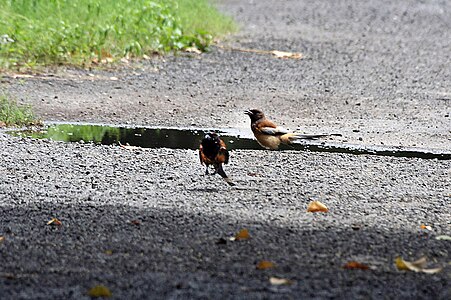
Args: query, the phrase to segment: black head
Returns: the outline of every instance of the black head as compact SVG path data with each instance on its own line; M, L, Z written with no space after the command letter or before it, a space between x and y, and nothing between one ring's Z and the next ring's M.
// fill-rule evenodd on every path
M261 110L257 109L252 109L244 112L246 114L250 117L251 121L254 122L261 119L265 118L265 116L263 112Z
M208 157L212 156L213 157L217 154L221 146L220 143L220 139L218 134L214 133L207 133L202 140L201 143L203 150L204 154Z
M213 132L212 133L208 133L204 136L203 140L210 141L218 141L219 139L219 135Z

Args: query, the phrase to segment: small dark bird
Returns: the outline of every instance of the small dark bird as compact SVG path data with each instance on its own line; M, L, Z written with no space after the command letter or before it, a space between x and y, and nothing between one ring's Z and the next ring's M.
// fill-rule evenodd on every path
M214 133L209 133L202 139L201 144L199 150L199 155L200 161L202 165L206 164L206 175L209 175L208 169L211 164L214 168L215 172L212 174L218 173L229 185L233 186L235 185L228 176L227 176L222 167L222 164L227 164L229 160L229 154L226 148L224 141L219 138L218 134Z
M306 134L294 133L290 132L284 128L277 126L275 123L268 119L266 117L262 111L257 109L251 109L244 112L251 118L251 129L253 133L259 144L263 147L267 149L274 150L278 149L281 143L284 144L289 145L293 143L293 141L303 139L314 139L327 136L331 134Z

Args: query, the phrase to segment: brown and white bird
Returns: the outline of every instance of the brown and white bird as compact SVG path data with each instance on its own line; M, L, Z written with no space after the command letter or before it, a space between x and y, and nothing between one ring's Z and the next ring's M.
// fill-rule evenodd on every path
M200 161L202 165L206 164L206 175L209 175L208 169L211 164L214 168L215 172L212 174L218 173L229 185L233 186L235 185L228 176L227 176L222 167L223 164L227 164L229 160L229 154L226 148L224 141L219 138L218 134L214 133L210 133L205 135L201 142L199 150L199 155Z
M251 129L253 133L259 144L263 147L267 149L273 150L277 150L281 144L291 145L294 141L302 139L316 139L322 137L329 136L329 134L303 134L291 132L282 127L277 126L276 124L267 118L261 110L255 109L251 109L244 112L249 116L251 120Z

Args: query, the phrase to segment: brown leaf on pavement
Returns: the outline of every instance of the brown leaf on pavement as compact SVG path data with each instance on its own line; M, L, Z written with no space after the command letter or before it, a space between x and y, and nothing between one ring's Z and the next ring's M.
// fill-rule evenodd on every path
M112 295L111 291L105 286L103 285L97 285L93 287L87 292L88 296L96 298L103 297L111 297Z
M370 267L366 265L355 261L349 261L351 262L347 262L343 267L345 269L355 269L368 270L369 268Z
M421 229L426 229L430 231L432 231L432 227L428 225L422 224L420 226Z
M62 222L56 218L52 218L51 220L47 222L47 225L51 225L60 226L62 225Z
M270 261L264 260L260 261L256 266L256 268L259 270L264 270L268 269L275 268L275 264Z
M231 241L236 241L249 239L250 237L249 231L246 229L241 229L235 236L230 238Z
M319 201L311 201L308 206L307 211L308 212L328 212L329 210L324 204Z

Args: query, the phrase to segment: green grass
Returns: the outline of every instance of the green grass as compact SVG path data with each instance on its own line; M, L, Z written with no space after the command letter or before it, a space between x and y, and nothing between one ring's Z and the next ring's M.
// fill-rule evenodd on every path
M225 16L219 12L212 6L211 1L205 0L198 1L188 0L177 0L178 6L178 13L182 26L186 29L186 33L193 35L199 32L206 32L213 36L221 36L225 33L234 32L237 28L232 18Z
M86 65L95 60L100 61L105 58L118 59L124 57L137 57L156 52L163 53L180 50L194 45L204 51L213 37L220 36L235 29L234 24L231 19L222 15L206 0L120 0L116 1L106 0L0 0L0 68L28 68L36 66L62 64Z
M33 114L30 106L25 106L17 104L16 100L11 98L5 94L0 94L0 124L8 126L24 126L39 125L41 122L36 119Z

